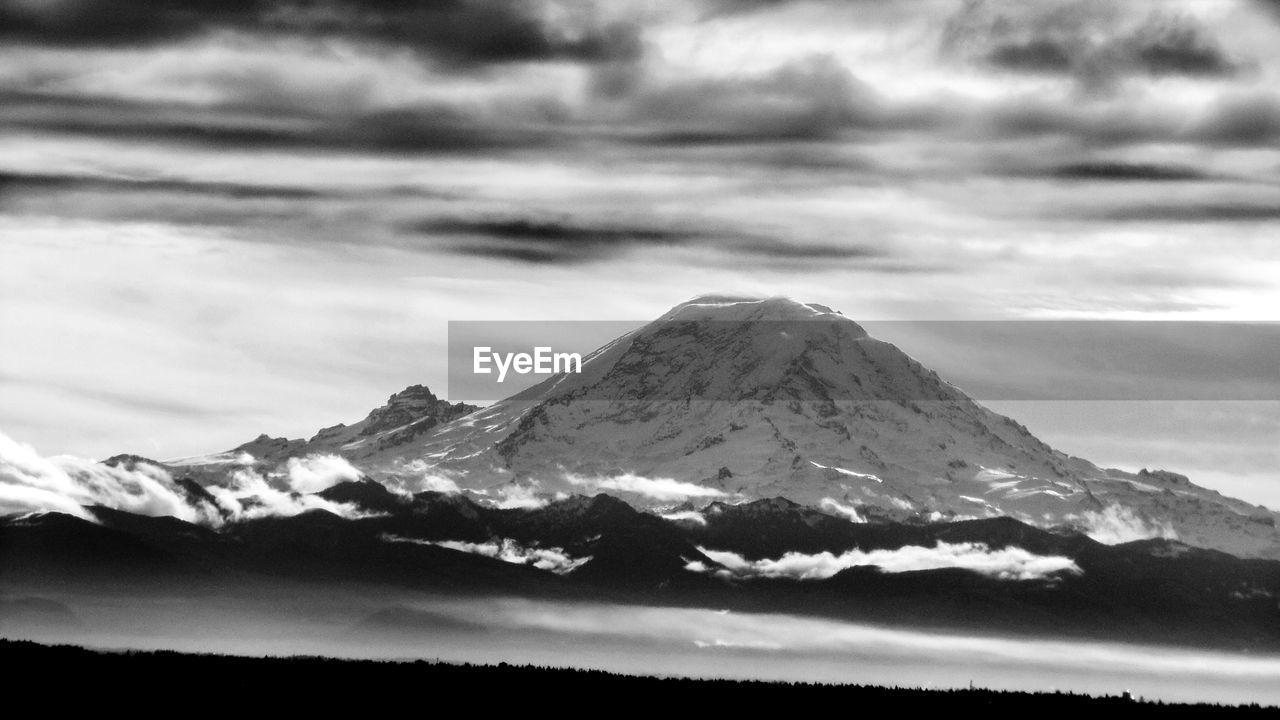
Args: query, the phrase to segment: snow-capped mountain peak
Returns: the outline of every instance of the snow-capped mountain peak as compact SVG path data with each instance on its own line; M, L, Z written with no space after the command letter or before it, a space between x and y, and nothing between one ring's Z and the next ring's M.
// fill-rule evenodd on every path
M881 519L918 522L1007 516L1045 527L1071 525L1116 540L1164 537L1244 555L1280 555L1275 514L1202 488L1170 473L1131 474L1105 469L1047 446L1016 421L986 409L896 347L868 335L860 325L828 307L785 299L711 295L694 298L589 355L580 375L556 377L482 410L447 404L420 388L404 404L393 401L358 424L327 429L308 441L257 441L239 449L282 462L285 457L320 450L342 455L370 476L413 491L448 484L494 504L535 504L565 494L607 492L655 509L781 497L859 522Z

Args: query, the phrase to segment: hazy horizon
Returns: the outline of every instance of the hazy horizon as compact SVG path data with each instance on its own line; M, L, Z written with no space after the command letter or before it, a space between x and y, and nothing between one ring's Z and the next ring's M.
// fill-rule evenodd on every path
M1280 705L1280 655L1231 653L1136 644L882 627L799 615L743 613L692 608L557 602L498 597L468 599L411 595L382 589L364 594L332 589L311 598L304 584L289 592L264 590L251 597L231 593L207 598L52 595L72 609L84 624L70 632L8 625L5 636L110 649L167 649L257 656L303 654L353 658L442 660L448 662L532 664L607 670L631 674L860 684L933 688L981 687L1042 692L1061 691L1116 695L1128 691L1149 700Z

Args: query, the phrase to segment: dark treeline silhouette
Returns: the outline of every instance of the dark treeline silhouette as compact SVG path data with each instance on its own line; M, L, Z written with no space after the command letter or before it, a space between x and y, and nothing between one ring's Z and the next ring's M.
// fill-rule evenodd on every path
M592 705L592 714L611 713L618 708L696 709L699 703L718 710L760 710L772 703L789 703L789 707L843 707L860 714L874 710L999 711L1003 712L1064 711L1116 711L1131 717L1178 715L1200 717L1210 713L1280 715L1280 709L1255 705L1237 706L1159 703L1121 696L1095 696L1071 693L1037 693L980 689L932 689L623 675L604 671L535 666L455 664L428 660L406 661L360 660L308 656L252 657L160 651L101 651L79 647L0 639L0 665L6 668L6 683L10 689L41 687L53 680L65 679L67 691L55 701L62 706L79 701L98 704L109 698L129 699L130 707L139 707L136 698L148 696L156 701L143 709L168 714L175 708L159 703L176 690L188 710L210 702L212 707L244 703L256 710L275 708L292 711L313 707L332 711L344 704L355 704L363 711L402 708L408 702L427 715L457 703L468 703L464 711L529 710L537 703L576 716Z

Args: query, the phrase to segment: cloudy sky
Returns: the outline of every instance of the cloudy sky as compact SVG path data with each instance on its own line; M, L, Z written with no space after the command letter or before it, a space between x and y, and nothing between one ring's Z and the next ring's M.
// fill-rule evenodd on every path
M162 458L222 449L259 434L308 436L321 426L357 419L392 392L416 382L444 388L447 321L647 319L700 292L780 294L829 305L861 320L1023 319L1274 320L1280 296L1280 9L1276 0L807 2L780 0L450 0L424 1L0 0L0 430L46 451L101 456L128 451ZM1076 403L1000 405L1055 445L1106 464L1170 467L1223 490L1280 506L1280 412L1274 403Z

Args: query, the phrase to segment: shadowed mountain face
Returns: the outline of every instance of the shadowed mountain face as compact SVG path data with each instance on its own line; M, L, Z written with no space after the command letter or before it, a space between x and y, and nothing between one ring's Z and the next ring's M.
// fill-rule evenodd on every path
M603 491L637 506L667 511L689 509L686 502L739 502L778 497L861 521L931 522L1008 516L1044 528L1066 526L1116 539L1170 538L1243 556L1280 557L1275 513L1203 488L1174 473L1106 470L1048 447L1016 421L989 411L894 346L871 337L858 324L825 307L781 299L705 297L682 304L648 326L621 337L587 356L582 373L557 377L482 410L442 402L418 385L398 394L359 424L324 429L309 441L260 438L218 458L226 464L239 456L264 469L314 452L342 455L367 476L410 492L447 484L499 505L541 502L556 495ZM178 462L178 471L215 479L222 467L206 458Z
M96 522L54 513L10 518L0 522L0 591L176 594L191 598L249 591L262 583L288 580L324 587L395 587L438 594L493 595L671 605L822 616L899 625L1235 648L1280 649L1280 562L1243 559L1162 539L1107 546L1075 533L1045 531L1009 518L927 524L855 523L777 498L736 505L713 502L697 512L702 521L667 520L606 495L570 497L539 508L503 509L482 506L458 494L395 495L366 480L339 484L323 493L377 513L348 520L322 510L233 522L216 531L171 518L153 518L96 507L89 509Z

